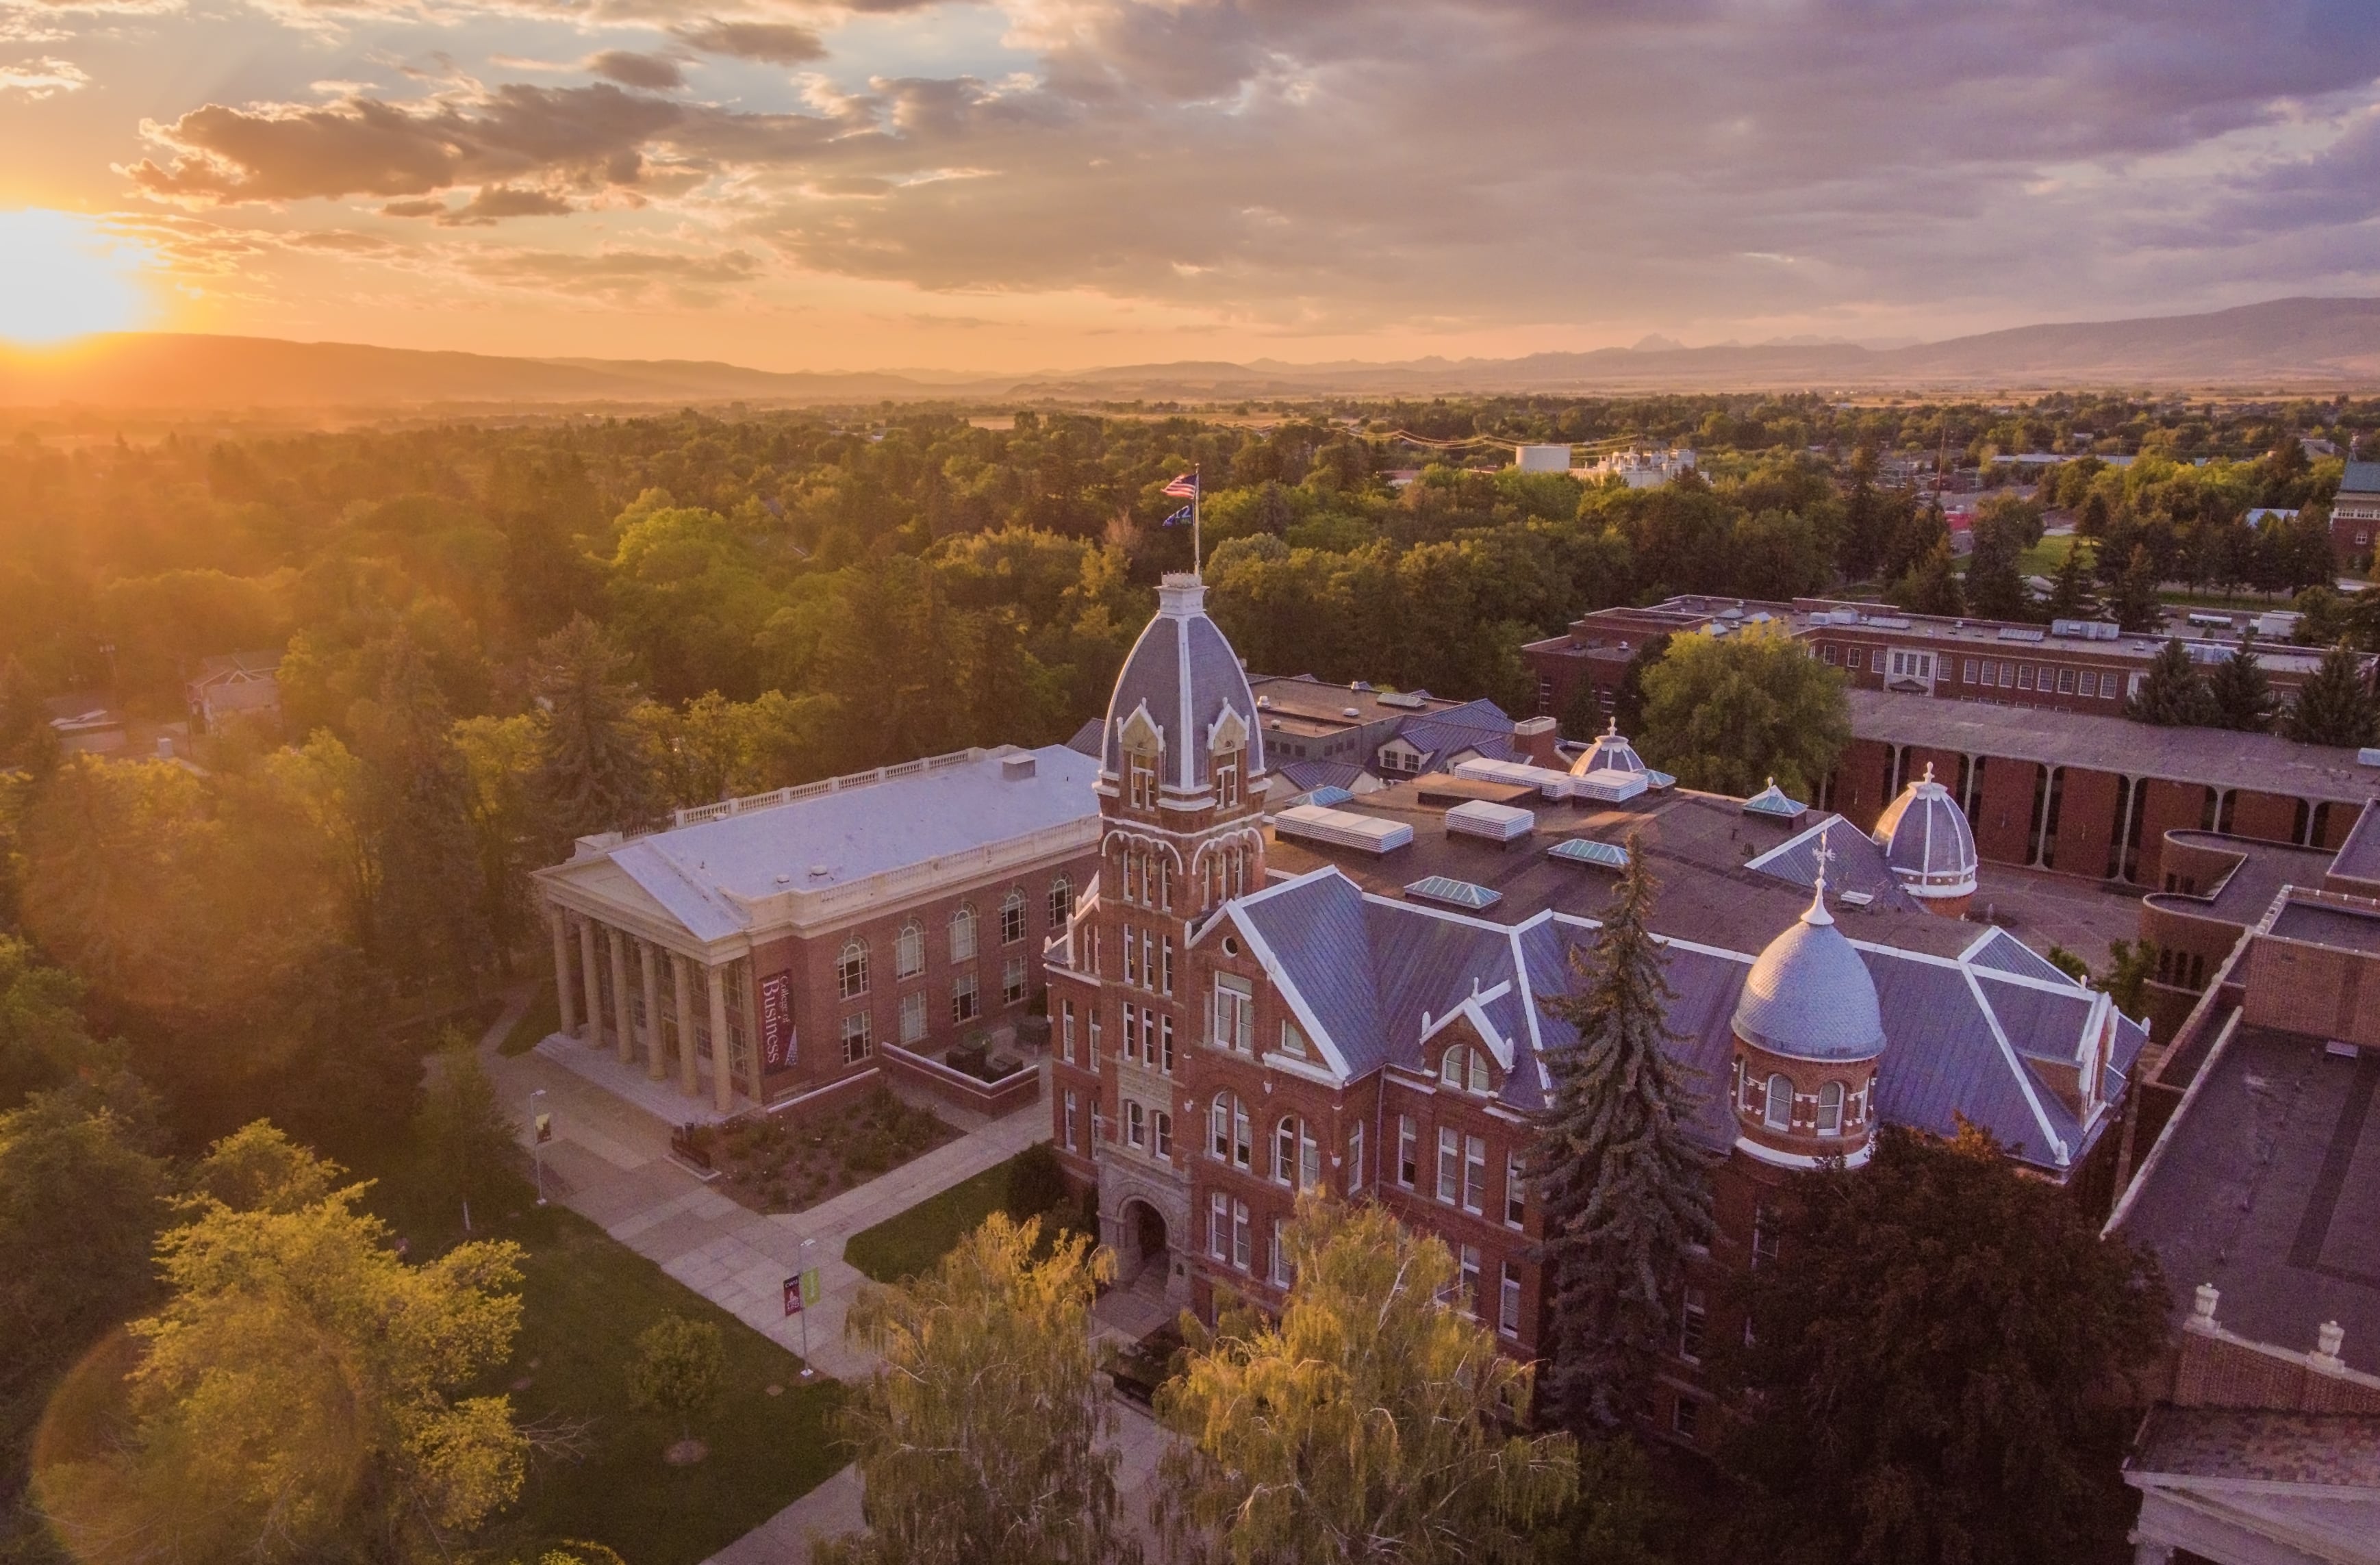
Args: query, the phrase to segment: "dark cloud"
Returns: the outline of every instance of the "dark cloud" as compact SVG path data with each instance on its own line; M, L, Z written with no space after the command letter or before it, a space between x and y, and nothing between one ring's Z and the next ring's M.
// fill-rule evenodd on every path
M514 288L550 292L563 297L616 307L672 304L685 308L713 308L728 302L741 286L759 277L765 270L759 257L741 249L698 254L622 249L602 250L590 254L516 249L475 250L455 257L455 269L478 281Z
M795 65L825 57L826 50L819 34L813 29L794 23L709 19L672 29L672 34L693 48L708 53L779 65Z
M583 69L625 86L653 91L672 90L684 85L684 74L678 63L665 56L621 50L606 50L590 56L581 64Z

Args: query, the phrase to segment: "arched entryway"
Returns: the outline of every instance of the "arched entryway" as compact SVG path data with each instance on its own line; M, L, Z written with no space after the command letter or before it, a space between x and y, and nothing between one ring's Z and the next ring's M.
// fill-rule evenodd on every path
M1162 1215L1149 1203L1135 1198L1125 1202L1122 1214L1125 1220L1119 1282L1131 1283L1153 1267L1157 1277L1163 1278L1170 1264L1167 1228Z

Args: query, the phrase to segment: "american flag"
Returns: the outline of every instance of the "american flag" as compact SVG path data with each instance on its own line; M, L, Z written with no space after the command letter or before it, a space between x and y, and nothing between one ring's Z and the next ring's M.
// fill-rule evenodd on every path
M1166 485L1161 492L1167 496L1189 499L1194 499L1199 496L1199 479L1196 471L1193 470L1179 476Z

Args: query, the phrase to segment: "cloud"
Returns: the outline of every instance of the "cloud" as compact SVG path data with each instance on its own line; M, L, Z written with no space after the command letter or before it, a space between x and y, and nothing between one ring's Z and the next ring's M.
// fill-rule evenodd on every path
M684 85L684 75L678 63L664 56L621 50L606 50L592 55L581 63L581 68L627 87L656 91L672 90Z
M760 258L739 249L704 255L617 247L589 253L520 249L492 249L460 252L450 259L455 272L483 283L616 307L668 305L696 309L717 308L765 272Z
M778 65L794 65L823 58L827 51L818 32L808 27L788 22L707 20L673 27L672 34L691 47L707 53Z
M90 77L73 63L49 57L6 65L0 65L0 95L15 92L38 101L59 93L79 91L89 84Z

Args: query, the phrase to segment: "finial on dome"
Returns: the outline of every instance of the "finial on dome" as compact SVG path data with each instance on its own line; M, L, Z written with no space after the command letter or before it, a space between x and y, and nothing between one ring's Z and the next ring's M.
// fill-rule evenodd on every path
M1923 780L1925 783L1932 783L1934 780L1934 763L1929 759L1925 764Z
M1828 868L1837 856L1828 844L1829 826L1821 830L1819 845L1815 855L1816 868L1813 902L1803 919L1803 923L1814 926L1827 926L1834 923L1825 903Z
M1607 736L1617 736L1617 730L1616 714L1608 719Z

